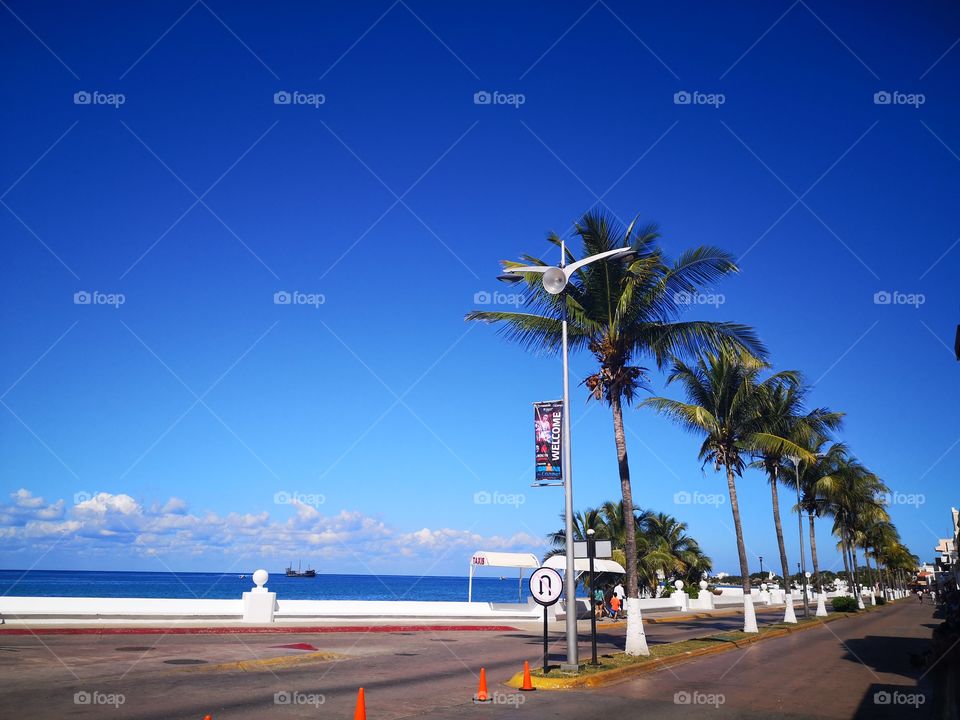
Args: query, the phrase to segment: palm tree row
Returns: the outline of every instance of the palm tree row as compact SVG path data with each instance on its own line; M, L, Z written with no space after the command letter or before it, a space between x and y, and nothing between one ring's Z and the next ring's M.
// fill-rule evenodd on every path
M837 523L847 547L864 547L867 536L854 534L871 519L882 517L868 510L850 484L866 478L855 474L821 473L819 450L840 423L841 414L825 409L805 409L806 389L797 371L770 372L766 349L752 328L738 323L682 319L690 298L712 287L723 278L739 271L731 255L717 248L704 245L681 253L676 261L669 259L659 245L660 235L655 225L638 228L636 220L627 227L601 212L589 212L574 224L572 235L582 244L584 257L626 247L633 249L629 263L600 262L578 267L564 292L555 296L545 291L538 272L523 275L528 290L523 311L473 311L466 319L497 324L506 338L538 353L558 353L561 340L561 309L566 309L570 350L590 352L598 369L582 381L592 398L610 406L621 496L620 513L625 518L636 517L623 417L623 405L632 405L647 386L650 370L636 363L646 359L659 370L669 370L668 383L679 383L687 393L685 402L658 396L641 402L703 437L699 458L726 475L744 592L745 631L757 631L750 593L749 574L735 481L749 465L763 469L769 481L783 577L790 576L780 521L778 485L788 483L791 462L795 483L807 479L800 504L809 514L812 538L814 515L840 517ZM646 566L638 522L625 522L622 528L626 576L627 654L648 654L639 604L639 585ZM502 261L506 271L527 265L549 265L541 258L525 254L519 261ZM553 232L547 242L563 250L564 263L576 262L576 257Z

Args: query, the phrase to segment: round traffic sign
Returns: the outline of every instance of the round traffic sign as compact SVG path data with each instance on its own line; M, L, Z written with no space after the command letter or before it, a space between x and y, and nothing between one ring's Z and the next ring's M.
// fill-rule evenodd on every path
M556 570L548 567L540 567L533 572L529 579L529 588L532 598L541 605L548 606L555 604L563 594L563 583L562 578Z

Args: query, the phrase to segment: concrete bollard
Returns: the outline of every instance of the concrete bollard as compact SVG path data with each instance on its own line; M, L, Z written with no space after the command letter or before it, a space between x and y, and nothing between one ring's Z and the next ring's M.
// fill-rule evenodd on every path
M268 591L265 585L269 576L266 570L260 569L252 574L255 586L251 591L242 593L243 607L243 622L250 623L268 624L274 622L274 615L277 608L276 593Z
M827 612L825 603L826 593L821 591L817 595L817 607L816 611L815 616L819 617L823 617L827 616Z
M699 584L700 590L698 597L698 606L700 609L711 610L715 608L713 593L707 591L708 583L702 580Z

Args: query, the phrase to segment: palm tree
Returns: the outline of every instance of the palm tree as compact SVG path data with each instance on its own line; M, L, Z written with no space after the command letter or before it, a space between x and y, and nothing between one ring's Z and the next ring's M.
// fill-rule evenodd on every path
M635 534L637 546L638 579L645 589L655 595L659 582L658 571L668 578L675 577L690 581L698 581L703 573L712 569L712 561L703 553L697 540L687 534L687 525L669 514L641 511L635 514ZM616 552L622 553L626 541L621 503L607 502L603 506L575 513L575 538L582 541L586 536L586 528L594 529L596 539L610 539ZM552 547L544 557L565 553L566 531L562 528L548 536Z
M804 402L807 389L799 385L777 384L767 388L762 404L760 427L771 435L786 437L805 448L825 435L828 431L838 429L843 415L820 407L805 413ZM765 471L770 486L774 522L783 577L785 581L786 599L784 622L796 623L790 584L786 580L791 574L786 552L780 514L778 486L781 482L787 485L796 485L790 479L791 473L784 472L787 459L781 448L771 447L759 454L759 458L751 465Z
M845 567L852 573L850 577L859 605L862 601L857 574L856 541L855 534L864 524L874 520L888 520L879 496L888 490L881 480L848 452L838 453L829 474L817 480L817 491L823 498L827 512L834 517L833 533L838 537L844 557Z
M820 479L831 474L848 453L845 443L833 443L825 451L826 440L821 437L807 446L807 450L816 457L813 462L795 464L794 470L799 476L799 483L801 488L800 509L807 513L812 562L814 570L814 583L819 592L823 592L818 560L815 529L815 517L822 517L826 512L827 502L818 491Z
M872 524L868 527L865 534L876 564L878 577L884 595L890 584L887 566L888 557L892 549L900 544L900 536L894 525L890 522L881 521Z
M745 455L751 452L767 452L809 458L809 452L763 424L764 399L778 386L797 386L800 378L796 372L782 371L760 380L760 371L768 367L754 359L727 352L717 354L707 353L693 367L677 360L668 379L668 385L678 381L683 387L688 403L662 397L649 398L642 403L671 418L683 427L705 437L698 456L704 463L712 462L716 470L725 469L736 535L744 600L744 632L758 632L751 595L750 576L743 535L735 479L745 468Z
M741 324L680 319L690 296L738 270L730 254L705 245L683 252L675 263L669 260L658 245L660 234L654 225L635 229L636 220L626 229L604 213L588 212L574 225L573 234L582 241L584 257L623 247L633 247L636 257L627 266L607 261L589 264L574 272L563 294L555 296L546 292L537 273L525 275L529 293L523 312L497 311L473 311L465 318L499 324L505 336L533 351L558 352L561 339L560 307L564 302L569 323L568 334L571 349L590 351L599 369L583 381L593 397L606 402L611 408L624 517L632 517L634 505L623 419L623 404L630 405L645 384L647 369L633 364L641 357L651 358L659 369L673 357L690 357L705 349L734 348L760 357L766 352L753 330ZM633 523L627 523L624 549L626 561L627 654L649 654L643 630L639 597L636 532ZM503 261L504 270L533 264L547 265L540 257L524 256L520 262ZM550 233L548 241L558 247L564 246L558 236ZM568 250L563 258L568 264L576 259Z

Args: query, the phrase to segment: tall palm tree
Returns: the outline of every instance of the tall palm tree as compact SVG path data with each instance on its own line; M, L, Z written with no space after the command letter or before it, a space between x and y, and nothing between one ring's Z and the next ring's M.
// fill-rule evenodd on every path
M804 404L807 389L800 385L786 384L776 384L766 388L762 402L760 428L773 436L783 436L806 448L840 426L842 414L823 408L805 411ZM786 597L784 622L796 623L790 583L786 581L791 575L786 552L781 521L778 488L778 484L795 485L788 472L783 472L788 459L780 447L772 446L759 453L759 457L752 465L766 472L770 488L774 522L783 577L785 581Z
M781 371L761 380L760 374L767 366L754 359L728 352L703 354L693 367L677 360L668 379L668 385L678 381L683 387L687 402L661 397L650 398L641 403L669 417L686 429L704 437L698 457L705 463L712 462L716 470L725 469L736 536L744 600L744 632L758 632L751 595L750 576L742 530L735 478L741 475L746 465L745 458L749 453L778 453L809 459L809 452L763 423L764 403L768 393L778 386L798 386L799 375L791 371Z
M829 473L817 481L817 493L823 497L827 512L834 517L833 532L839 539L844 556L845 565L851 573L850 577L859 605L862 601L857 574L856 540L855 534L867 521L887 519L880 496L889 490L876 475L868 470L861 462L847 452L839 453Z
M536 352L558 352L561 339L560 303L566 304L570 348L590 351L599 369L583 381L593 397L607 403L611 410L624 517L632 517L634 505L623 419L623 404L630 405L645 384L647 370L634 362L646 356L660 369L673 357L690 357L706 349L734 348L761 357L766 351L751 328L740 324L680 319L690 297L738 270L730 254L707 245L683 252L675 262L668 259L659 246L660 235L655 225L637 228L635 220L628 228L601 212L588 212L574 226L573 233L582 243L584 257L623 247L633 247L636 257L627 265L611 262L590 263L574 272L564 293L554 296L545 291L538 273L525 275L528 291L524 311L473 311L465 319L497 323L506 337ZM643 631L639 596L636 533L633 523L627 523L624 549L626 560L627 654L650 654ZM503 261L504 270L533 264L548 265L544 260L527 255L518 262ZM547 240L557 247L563 246L559 237L552 233ZM568 249L563 259L568 265L577 258Z

